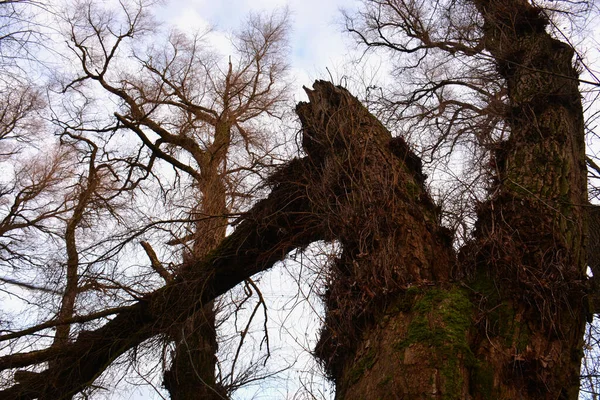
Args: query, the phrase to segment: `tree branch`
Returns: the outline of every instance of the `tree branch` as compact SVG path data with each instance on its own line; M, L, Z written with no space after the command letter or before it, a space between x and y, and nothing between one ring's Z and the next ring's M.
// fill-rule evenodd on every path
M318 229L321 222L310 210L304 187L308 185L313 168L311 162L305 158L293 160L276 174L273 182L275 186L269 197L259 202L244 217L233 234L226 238L218 248L207 257L182 273L175 282L147 295L135 304L122 310L116 317L97 330L81 333L77 340L62 347L53 354L57 358L52 367L37 375L33 375L25 382L16 384L0 393L0 399L66 398L73 395L88 385L118 357L153 336L166 332L172 325L182 322L201 306L257 273L266 270L292 250L323 238L322 229ZM3 357L4 365L19 365L16 360L24 355Z

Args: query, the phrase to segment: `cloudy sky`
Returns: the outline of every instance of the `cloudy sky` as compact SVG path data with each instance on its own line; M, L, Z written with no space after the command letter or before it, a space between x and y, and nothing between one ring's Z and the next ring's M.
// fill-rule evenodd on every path
M357 2L340 0L227 0L223 1L207 0L172 0L164 5L160 17L168 23L187 31L202 30L211 27L218 31L231 31L242 25L249 12L269 11L279 8L288 7L291 15L292 28L291 33L291 61L293 74L296 79L299 94L302 85L310 85L315 78L329 78L328 68L334 78L343 69L343 65L349 60L349 51L352 42L342 33L341 14L340 10L354 7Z

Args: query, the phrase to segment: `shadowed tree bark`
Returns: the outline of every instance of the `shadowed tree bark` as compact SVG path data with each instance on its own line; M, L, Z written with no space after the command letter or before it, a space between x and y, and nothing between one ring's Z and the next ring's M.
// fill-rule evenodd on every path
M0 398L59 398L72 395L91 383L118 356L154 336L164 334L216 297L254 274L268 268L292 249L301 248L316 240L339 241L344 251L329 267L326 294L326 320L315 352L336 384L337 399L419 398L478 399L577 399L583 332L589 311L586 266L587 197L582 110L571 48L550 37L545 30L547 19L539 9L522 0L474 2L484 22L484 45L507 84L508 112L505 118L510 135L494 152L495 173L488 200L478 206L478 220L473 238L455 255L451 232L440 226L439 210L426 192L420 162L402 138L394 138L347 90L319 81L308 91L309 103L300 103L296 111L302 123L302 145L307 156L289 162L271 177L272 192L240 219L234 232L203 259L181 273L175 281L126 308L98 330L82 333L76 341L57 348L0 357L1 368L19 368L54 360L49 368L1 392Z
M317 350L336 383L338 399L370 398L577 399L583 334L588 309L585 242L587 206L583 113L578 88L578 75L573 65L573 49L546 33L547 17L541 9L524 0L473 2L483 21L483 47L494 59L499 73L506 82L508 105L504 118L510 137L498 145L494 155L495 173L488 200L478 207L475 237L461 249L456 267L440 248L427 260L428 248L436 249L417 222L411 222L405 233L383 228L385 219L402 218L402 208L392 207L386 216L371 215L377 222L361 246L344 245L344 254L332 269L332 282L326 297L328 308L327 324ZM403 273L382 285L379 277L400 269ZM365 289L352 293L357 281ZM368 303L383 304L369 311ZM387 265L373 261L379 258L391 262ZM423 205L410 207L423 213ZM414 185L409 178L403 190ZM405 251L399 243L409 243ZM391 243L388 250L380 243Z

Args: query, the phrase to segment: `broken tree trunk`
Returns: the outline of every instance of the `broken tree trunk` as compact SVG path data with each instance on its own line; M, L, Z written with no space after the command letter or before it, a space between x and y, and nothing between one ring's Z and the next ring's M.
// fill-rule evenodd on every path
M361 201L359 188L373 174L392 172L386 182L395 187L407 176L417 175L417 181L422 183L418 159L412 155L404 142L378 133L381 126L348 92L325 82L316 82L314 91L309 91L311 102L316 108L323 107L323 112L316 117L331 121L331 131L324 136L318 132L309 139L310 128L319 126L306 119L302 109L310 106L300 105L297 111L307 126L304 144L307 156L301 159L294 159L280 169L270 178L271 194L252 208L239 222L234 232L203 260L182 272L174 282L157 291L147 295L135 304L120 312L101 328L81 334L77 340L58 349L0 357L1 369L23 367L53 360L53 367L38 374L31 374L10 388L0 392L2 398L39 398L56 399L72 395L88 385L118 357L151 337L167 333L211 300L258 272L266 270L292 250L303 247L317 240L333 240L351 236L351 231L339 232L337 228L348 227L347 222L341 223L340 216L358 222L363 221L366 214L373 211L381 214L382 204L364 202L365 209L355 208L352 202ZM407 224L424 217L435 241L439 235L435 227L435 208L427 196L421 193L417 184L409 196L427 207L427 213L417 213ZM367 135L358 141L345 142L354 130L356 121L363 121L366 114L370 117ZM345 106L361 110L357 120L347 114L331 117L331 113ZM383 187L377 200L401 203L403 198L395 199L396 193ZM384 148L396 155L391 165L383 164L384 158L372 156ZM364 166L359 155L367 151L374 167L363 174L358 170ZM447 268L441 268L422 273L428 279L448 276ZM442 247L449 248L449 240L443 233L440 240L448 242ZM437 249L428 249L430 259L436 253ZM359 212L359 216L347 215L353 210ZM414 274L420 274L418 262ZM344 121L348 124L342 126L334 126ZM377 187L366 184L377 192ZM335 156L339 150L342 157Z
M450 233L439 225L438 210L425 191L419 161L402 139L394 138L348 91L325 82L316 82L313 90L307 90L310 102L298 104L297 111L303 125L304 158L292 160L271 178L273 189L268 198L258 203L214 252L180 276L176 282L148 295L96 331L85 333L58 353L53 348L53 367L0 393L0 398L60 398L75 393L88 385L117 357L150 337L167 332L208 301L282 258L289 251L317 240L339 241L344 252L330 267L326 298L327 313L321 338L315 351L335 381L338 399L414 398L485 399L575 399L584 319L584 218L580 208L585 201L585 172L581 164L583 143L575 81L559 76L543 92L545 96L564 95L572 102L565 106L552 102L540 109L532 108L529 99L513 100L512 135L501 155L496 195L481 207L476 236L456 262ZM14 364L17 355L0 358L0 365L11 368L32 364ZM529 80L518 78L510 92L519 94L520 82ZM536 177L522 164L533 161ZM570 67L565 53L560 68ZM49 361L42 351L36 363ZM540 49L539 57L551 56ZM530 123L534 116L540 125Z
M341 206L333 211L334 225L344 252L332 266L326 295L327 317L317 352L336 384L338 399L418 398L471 399L577 399L583 334L588 308L585 250L586 212L587 205L583 118L576 72L572 64L573 49L546 34L547 18L540 9L523 0L473 1L483 17L486 49L497 61L498 69L507 82L510 114L505 116L511 135L495 154L496 180L488 201L480 205L474 239L462 249L459 263L454 267L450 242L436 223L435 210L423 188L419 172L394 154L388 132L345 96L331 108L312 102L299 108L307 144L315 141L337 147L332 159L349 174L336 174ZM338 128L342 136L329 134Z
M472 325L473 310L469 292L451 281L456 266L451 234L439 224L439 211L425 190L420 161L401 138L394 138L348 91L321 83L315 83L315 91L308 91L310 103L300 104L296 110L303 124L303 145L310 160L327 160L322 168L330 178L320 193L311 193L312 200L327 207L328 225L343 248L341 256L330 267L326 296L326 319L316 351L336 385L337 399L415 398L434 398L457 392L457 398L465 398L469 388L460 381L461 376L469 373L469 331Z

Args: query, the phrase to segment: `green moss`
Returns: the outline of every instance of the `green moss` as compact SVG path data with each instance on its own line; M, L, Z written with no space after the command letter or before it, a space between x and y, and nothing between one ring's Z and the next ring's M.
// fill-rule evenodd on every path
M348 373L348 379L351 384L356 383L363 376L366 371L371 369L374 365L376 361L376 354L374 350L370 350L369 352L362 357L356 362Z
M472 325L472 305L467 292L459 288L453 288L449 290L437 289L429 290L415 299L411 312L415 316L408 327L406 338L395 345L396 350L402 350L413 344L418 344L436 348L435 357L431 361L433 366L439 368L444 381L446 399L458 399L462 398L463 379L460 367L473 365L475 359L470 348L467 335Z
M515 331L515 316L513 307L509 304L502 301L499 293L492 279L481 272L470 284L471 288L478 294L484 298L485 309L487 310L485 315L487 319L486 332L489 336L495 336L504 338L508 341L507 344L510 345Z
M512 343L516 349L517 353L522 353L526 351L527 347L531 342L531 331L526 323L515 323L515 328L513 332L513 341Z
M414 343L420 343L443 348L452 354L458 351L470 353L470 349L466 337L466 333L472 325L471 315L472 305L464 290L454 288L448 291L437 289L428 290L421 298L416 300L412 310L415 316L409 326L406 339L407 345Z
M443 399L463 399L462 392L462 388L464 384L463 376L459 368L459 361L457 357L453 357L448 359L447 359L440 370L441 376L444 377L444 388Z
M485 314L487 319L486 330L487 335L501 338L507 347L514 347L518 353L525 351L531 340L531 331L526 323L519 322L515 314L514 306L508 300L502 300L491 279L484 276L476 279L470 285L477 293L485 298L485 307L487 310Z
M497 302L499 299L499 293L495 285L493 280L488 277L485 273L479 272L469 284L473 291L482 295L489 301Z

